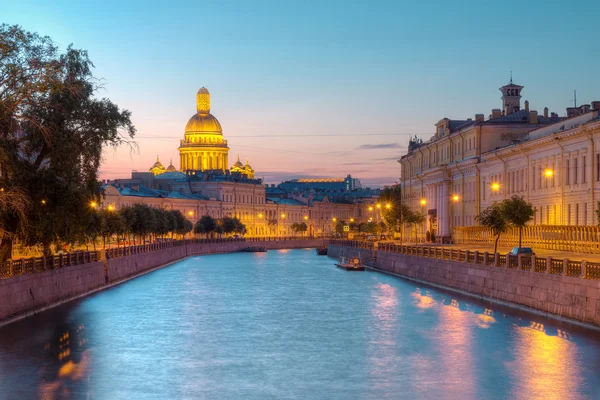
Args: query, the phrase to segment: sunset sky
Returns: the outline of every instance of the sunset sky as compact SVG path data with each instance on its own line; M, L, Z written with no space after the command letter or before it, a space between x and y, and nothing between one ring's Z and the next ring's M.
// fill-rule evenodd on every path
M129 177L131 170L147 171L159 153L162 163L168 165L170 157L179 168L178 146L187 121L195 112L195 94L202 85L211 90L212 114L219 120L231 148L230 163L248 158L257 175L270 183L302 176L344 176L349 173L373 188L398 181L400 170L396 161L405 151L409 136L415 135L428 139L434 131L433 125L443 117L465 119L501 106L499 87L507 83L512 69L515 83L525 86L522 101L529 100L532 109L542 110L545 106L563 116L577 88L578 105L600 99L600 80L597 76L600 54L597 23L600 9L596 1L506 1L502 2L472 1L195 1L191 2L67 1L42 2L22 1L3 2L0 20L53 38L63 48L70 44L87 50L94 63L96 76L104 79L105 90L99 93L132 112L137 131L138 152L126 148L106 151L102 178Z

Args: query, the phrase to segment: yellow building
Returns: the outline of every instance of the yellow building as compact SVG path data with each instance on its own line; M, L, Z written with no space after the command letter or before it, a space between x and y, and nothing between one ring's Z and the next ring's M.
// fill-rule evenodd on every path
M196 104L197 112L188 120L185 130L184 139L181 141L179 149L180 155L180 167L181 171L192 170L214 170L219 169L223 171L227 170L229 148L226 141L223 137L222 128L219 122L210 112L210 94L206 88L202 87L197 93L196 98Z

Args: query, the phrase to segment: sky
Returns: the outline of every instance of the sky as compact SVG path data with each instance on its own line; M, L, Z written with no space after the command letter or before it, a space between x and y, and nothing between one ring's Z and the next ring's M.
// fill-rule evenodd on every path
M166 167L171 159L179 168L178 146L188 119L195 113L195 93L204 85L211 92L211 113L219 120L230 148L230 163L247 158L259 177L270 183L300 177L339 177L350 174L372 188L397 183L401 171L397 161L406 151L409 137L416 135L426 140L434 134L434 124L443 118L467 119L501 106L499 87L509 82L511 70L514 82L524 86L522 101L528 100L532 109L542 110L546 107L562 116L573 103L573 90L577 90L578 105L600 99L598 20L600 2L583 0L573 3L556 0L534 1L347 1L257 1L58 1L0 0L0 23L17 24L27 30L49 36L63 49L70 45L87 50L95 66L94 75L103 79L104 88L97 96L109 98L121 108L130 110L136 130L137 149L105 150L101 173L102 178L129 177L132 170L147 171L158 156Z

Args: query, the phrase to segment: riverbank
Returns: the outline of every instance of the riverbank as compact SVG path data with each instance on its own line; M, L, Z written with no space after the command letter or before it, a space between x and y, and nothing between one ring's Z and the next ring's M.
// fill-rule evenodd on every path
M570 271L568 267L560 266L561 271L554 271L558 266L551 265L546 267L547 260L543 259L544 269L538 263L526 270L522 264L512 265L511 259L504 263L492 262L494 255L467 252L463 260L451 259L443 254L438 258L437 253L431 252L426 254L416 248L414 254L406 254L396 249L371 249L329 244L328 254L333 257L359 257L372 260L369 264L378 270L439 287L457 291L484 299L531 310L531 311L600 329L600 280L586 279L583 271L583 276L568 275ZM412 247L406 251L413 252Z
M317 247L323 244L323 239L299 239L279 241L270 240L246 242L238 241L191 242L167 248L116 257L109 255L106 261L94 261L83 264L61 267L40 272L20 275L0 280L0 326L13 322L44 310L116 285L190 256L235 252L240 251L250 246L260 246L268 250Z

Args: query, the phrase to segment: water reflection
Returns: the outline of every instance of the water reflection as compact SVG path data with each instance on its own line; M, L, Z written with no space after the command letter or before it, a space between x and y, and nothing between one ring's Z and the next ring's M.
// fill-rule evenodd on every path
M432 307L436 304L435 300L431 297L431 293L427 290L424 295L419 287L411 294L414 300L413 304L418 308L423 310L428 309Z
M582 383L580 364L576 361L578 350L576 344L567 339L570 335L558 328L556 336L547 334L545 326L539 322L531 321L528 326L519 326L515 324L515 344L513 350L515 360L511 365L511 372L516 382L511 398L520 399L542 398L548 400L555 400L583 398L575 393Z
M460 309L460 303L455 299L451 299L449 303L438 308L439 322L437 329L438 350L442 372L439 377L444 381L439 383L445 398L457 398L473 399L477 398L475 388L475 379L474 369L476 364L473 359L472 349L473 339L471 317L472 313L465 312Z
M73 393L73 386L87 376L90 362L90 352L87 348L87 344L88 340L85 334L85 326L81 324L73 328L68 325L64 325L58 329L52 340L45 343L43 355L44 361L39 371L40 381L38 393L38 398L46 400L76 398L80 397Z
M373 385L377 390L392 385L393 379L381 379L383 375L389 374L389 371L393 371L397 369L398 365L398 358L396 354L397 346L396 341L397 337L398 305L398 294L396 288L386 283L377 283L374 287L371 295L372 303L371 311L372 317L372 326L371 330L372 334L369 341L368 375L373 380Z

